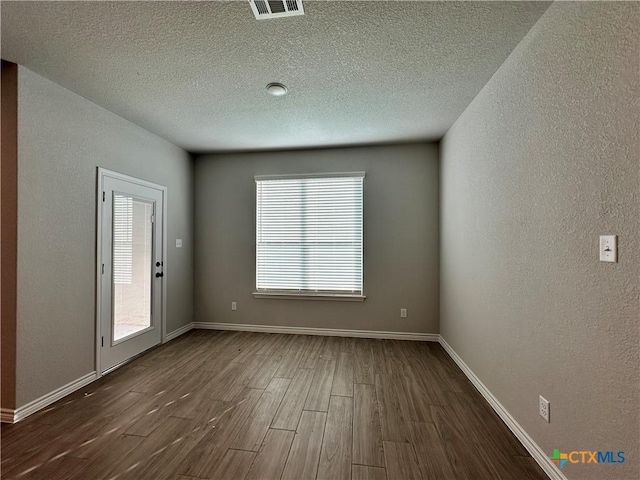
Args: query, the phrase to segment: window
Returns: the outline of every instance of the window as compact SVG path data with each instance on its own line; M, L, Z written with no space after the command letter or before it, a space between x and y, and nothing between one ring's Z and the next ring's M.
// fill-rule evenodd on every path
M363 187L364 173L347 173L300 176L268 176L256 177L257 204L256 217L256 296L285 296L289 295L357 300L363 300Z
M114 284L121 284L128 285L132 283L132 276L133 268L132 264L133 256L133 198L114 193L113 210L113 278Z

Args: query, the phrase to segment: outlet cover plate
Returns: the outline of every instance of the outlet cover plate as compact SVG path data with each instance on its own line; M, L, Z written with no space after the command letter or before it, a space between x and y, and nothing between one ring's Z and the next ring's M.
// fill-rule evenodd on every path
M539 396L539 413L549 424L550 420L550 405L548 400L541 396Z

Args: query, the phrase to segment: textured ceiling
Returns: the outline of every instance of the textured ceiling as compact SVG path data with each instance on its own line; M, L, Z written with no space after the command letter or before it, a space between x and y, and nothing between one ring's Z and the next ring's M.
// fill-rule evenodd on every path
M27 2L2 3L2 57L22 65L190 151L221 151L313 147L440 139L550 4L545 2L305 2L305 16L256 21L247 2ZM289 87L290 94L279 99L265 93L266 83L280 81Z

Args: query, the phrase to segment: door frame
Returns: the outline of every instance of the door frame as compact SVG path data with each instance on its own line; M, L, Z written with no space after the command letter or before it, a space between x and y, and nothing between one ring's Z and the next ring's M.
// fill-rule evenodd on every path
M97 172L96 207L96 263L95 270L96 274L95 329L95 369L98 379L103 375L101 368L101 346L102 284L101 262L102 248L102 208L105 177L113 178L162 191L163 214L162 225L162 245L163 271L166 275L168 268L167 256L168 244L167 239L168 235L167 222L168 214L167 187L121 173L98 167ZM163 278L162 287L162 297L160 317L161 331L161 345L166 342L167 280ZM117 365L110 370L116 369L119 365Z

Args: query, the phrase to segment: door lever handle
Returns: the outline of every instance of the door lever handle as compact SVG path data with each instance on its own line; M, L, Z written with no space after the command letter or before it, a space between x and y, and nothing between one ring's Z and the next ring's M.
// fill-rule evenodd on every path
M165 276L164 275L164 273L162 272L158 272L155 274L156 278L161 277Z

